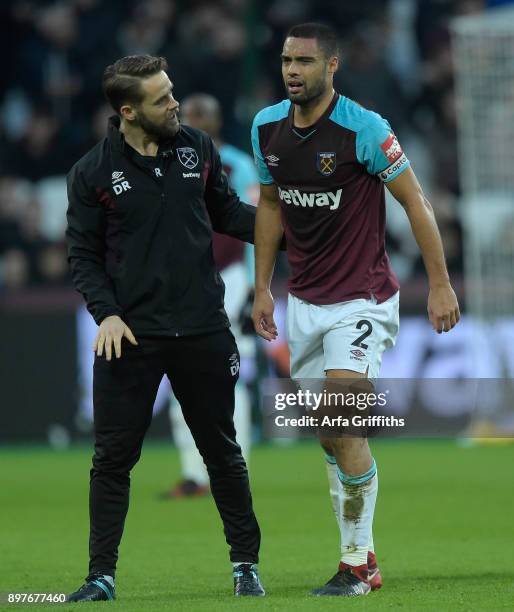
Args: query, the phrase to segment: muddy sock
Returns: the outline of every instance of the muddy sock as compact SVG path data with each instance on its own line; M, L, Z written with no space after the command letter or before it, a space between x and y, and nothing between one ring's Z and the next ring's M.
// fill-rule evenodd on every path
M378 479L375 461L373 460L371 468L364 474L357 476L351 476L344 474L338 467L337 471L342 487L340 502L341 561L351 566L359 566L367 563L367 555L372 537L372 524L378 489Z

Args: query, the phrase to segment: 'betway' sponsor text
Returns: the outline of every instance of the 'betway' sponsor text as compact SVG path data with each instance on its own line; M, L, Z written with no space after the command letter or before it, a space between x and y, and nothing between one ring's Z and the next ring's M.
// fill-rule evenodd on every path
M311 208L316 206L321 207L328 206L330 210L335 210L339 208L341 199L342 189L339 189L335 192L324 192L310 193L302 192L296 189L283 189L279 187L279 198L287 204L292 204L296 206L307 207Z

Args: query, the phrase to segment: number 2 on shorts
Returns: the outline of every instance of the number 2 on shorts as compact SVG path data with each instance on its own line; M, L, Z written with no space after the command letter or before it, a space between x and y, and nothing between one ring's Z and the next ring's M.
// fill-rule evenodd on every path
M368 344L364 343L363 340L367 338L372 332L372 325L370 321L362 319L356 325L356 329L361 330L364 326L366 329L356 340L351 343L354 346L361 348L365 350L368 348Z

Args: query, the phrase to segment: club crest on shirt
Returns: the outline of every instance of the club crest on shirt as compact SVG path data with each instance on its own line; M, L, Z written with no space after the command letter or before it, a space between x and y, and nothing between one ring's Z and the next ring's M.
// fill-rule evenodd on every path
M336 168L336 152L317 152L316 165L319 172L324 176L329 176L333 174Z
M176 149L178 159L182 165L189 169L195 168L199 164L199 159L197 153L194 148L188 147L182 147Z

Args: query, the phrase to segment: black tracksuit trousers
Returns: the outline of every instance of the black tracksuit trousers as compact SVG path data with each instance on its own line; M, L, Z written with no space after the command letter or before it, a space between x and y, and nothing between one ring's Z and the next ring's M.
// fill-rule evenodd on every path
M164 374L168 376L185 418L208 470L213 496L223 523L225 536L230 548L230 561L257 562L260 543L260 531L253 509L246 465L236 442L233 420L234 404L234 389L238 376L239 354L233 335L227 328L210 334L173 338L139 338L137 348L123 339L121 358L107 361L104 356L96 357L94 367L94 410L95 450L90 477L90 575L97 572L114 576L120 543L129 503L130 471L139 459L145 434L151 422L153 405L160 382Z

